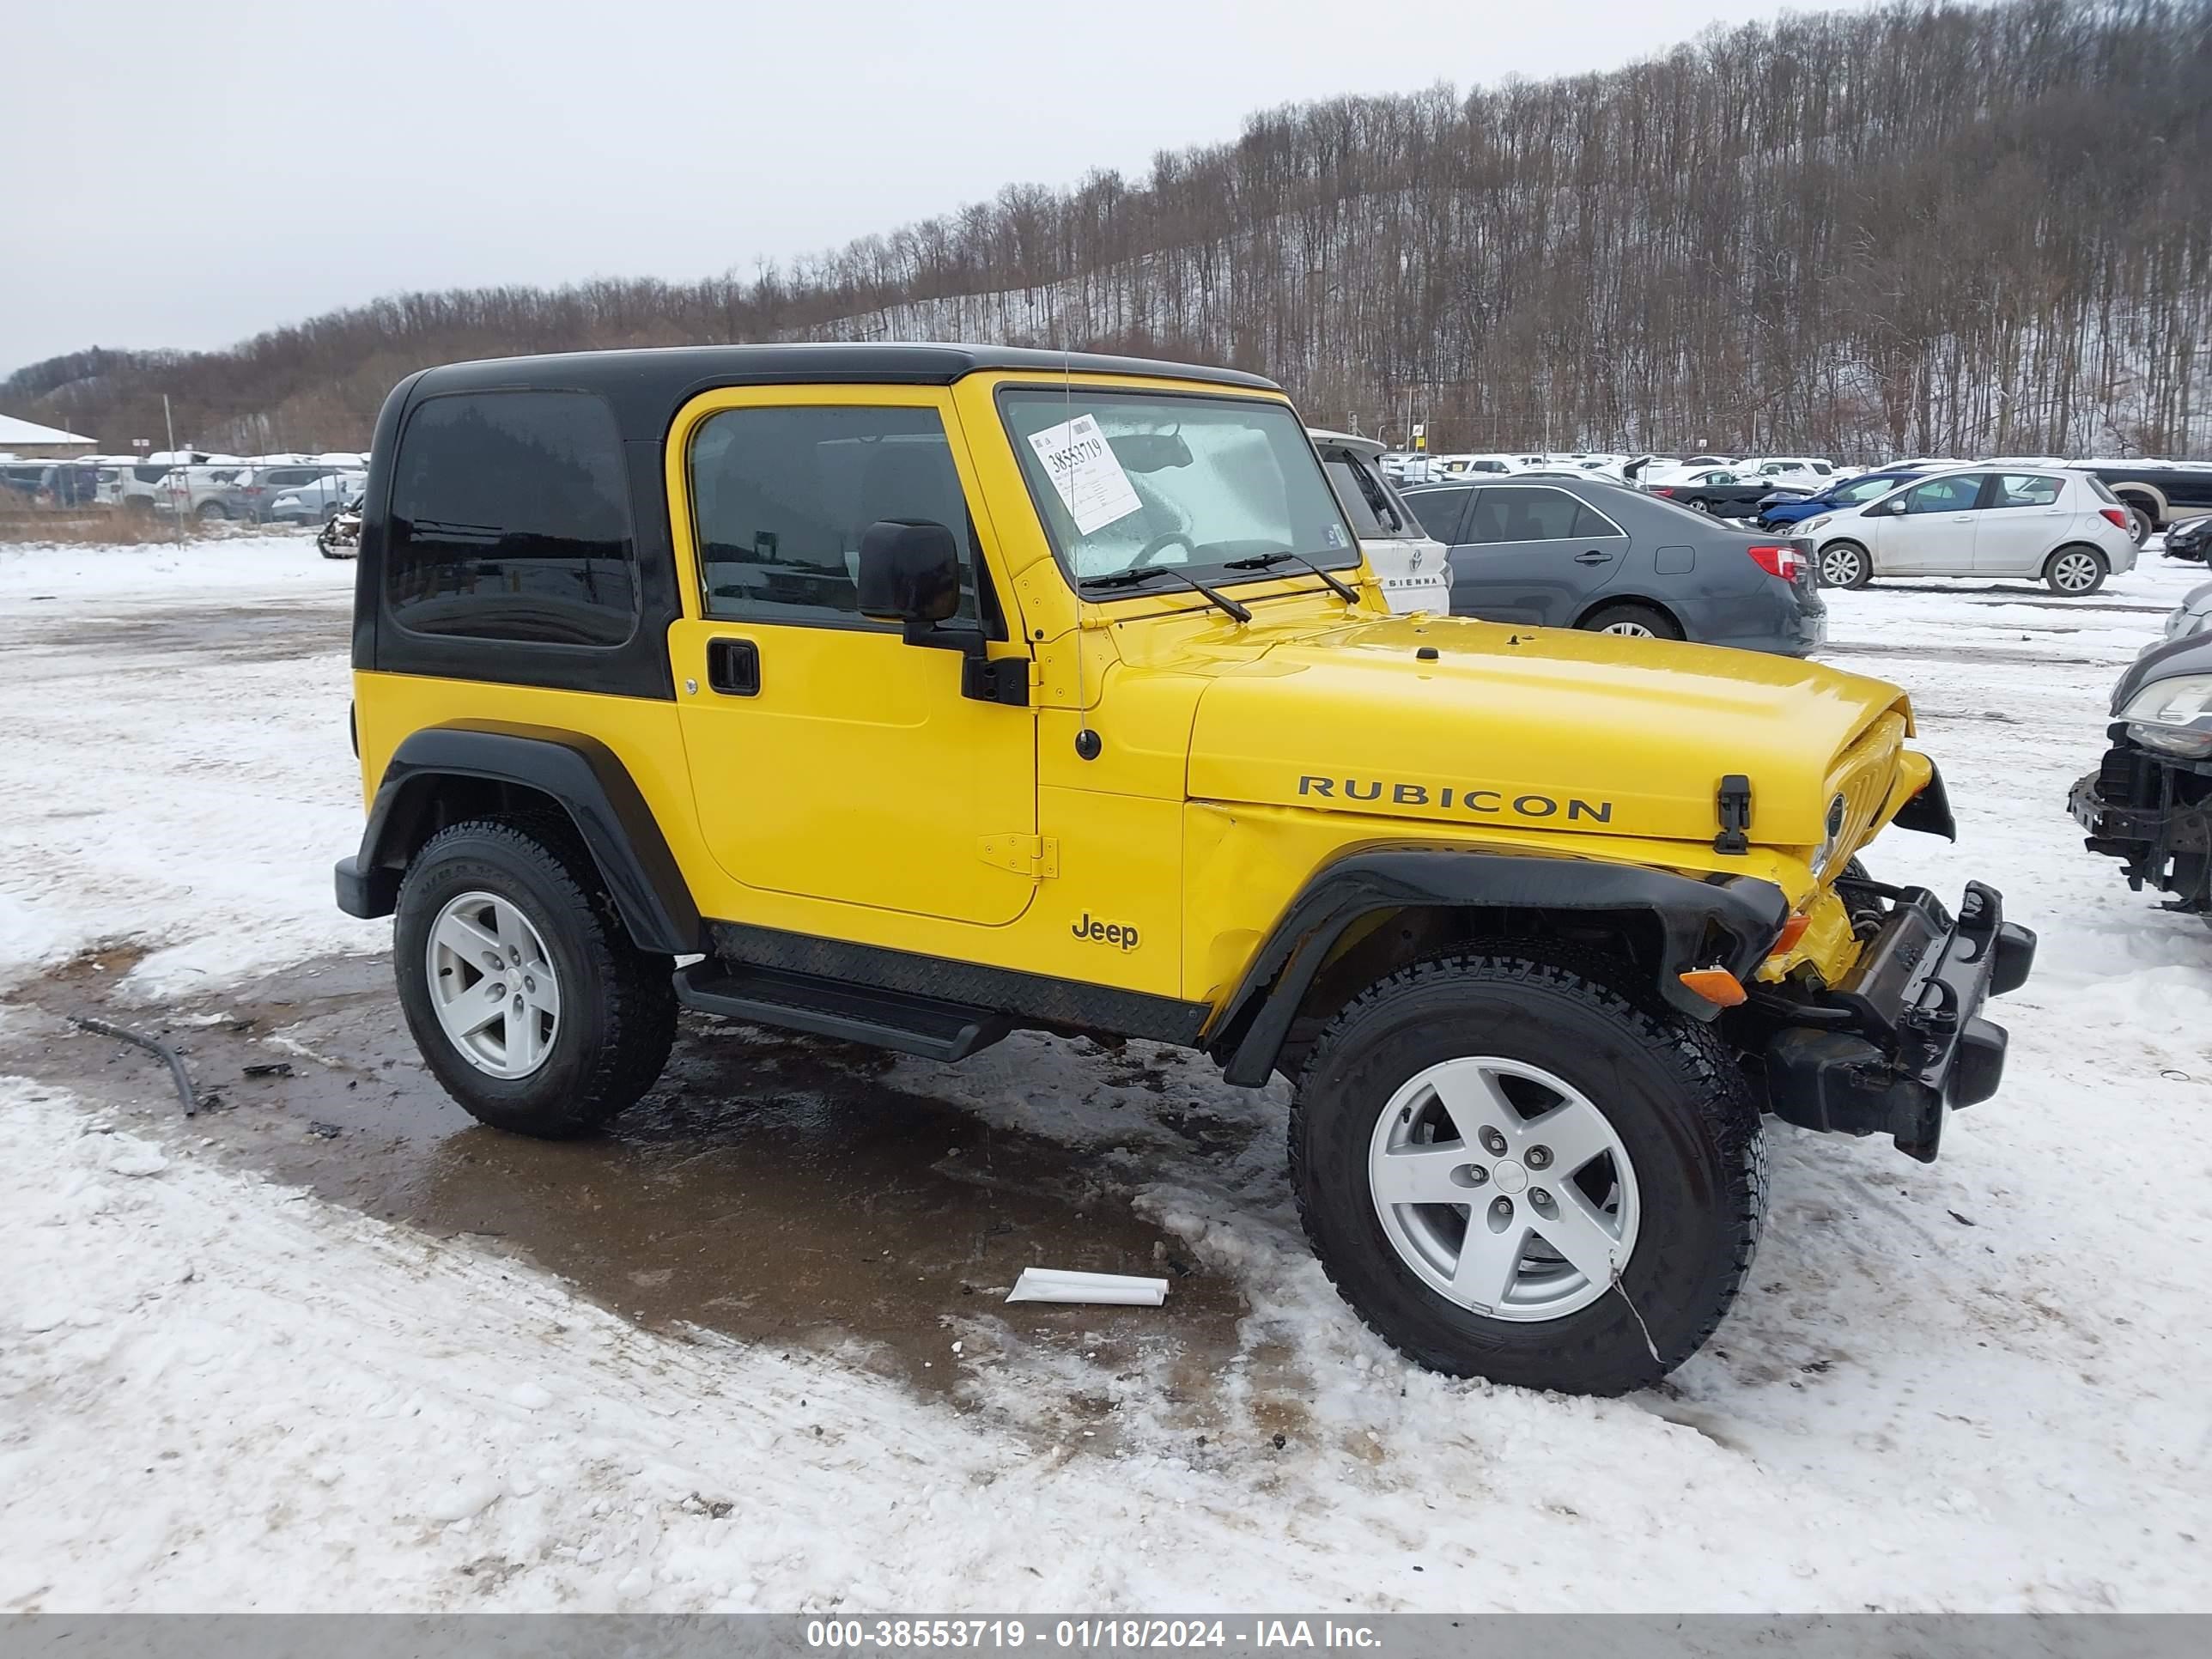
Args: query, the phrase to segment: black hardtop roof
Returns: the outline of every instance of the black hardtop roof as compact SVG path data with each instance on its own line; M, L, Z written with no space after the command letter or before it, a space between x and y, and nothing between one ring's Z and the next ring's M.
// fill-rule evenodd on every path
M612 403L624 438L641 441L662 437L679 406L700 392L724 386L838 383L945 386L979 371L1007 370L1054 376L1066 372L1153 376L1246 390L1280 391L1274 382L1241 371L1121 356L1000 346L945 343L813 343L629 349L485 359L441 366L422 372L410 388L410 400L457 392L525 388L580 390L598 392Z

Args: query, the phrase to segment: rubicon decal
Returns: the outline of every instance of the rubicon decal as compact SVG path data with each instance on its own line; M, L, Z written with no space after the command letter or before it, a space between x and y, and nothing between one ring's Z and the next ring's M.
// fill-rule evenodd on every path
M1297 793L1301 797L1348 805L1380 802L1400 806L1429 806L1478 816L1507 816L1525 819L1610 823L1613 802L1484 787L1432 787L1406 781L1306 775L1299 778Z

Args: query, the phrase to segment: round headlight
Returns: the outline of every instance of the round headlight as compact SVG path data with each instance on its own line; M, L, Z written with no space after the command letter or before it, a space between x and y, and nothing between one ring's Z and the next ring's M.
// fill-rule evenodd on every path
M1838 793L1831 802L1824 823L1825 836L1814 855L1812 866L1816 878L1824 877L1837 851L1848 817L1848 806L1844 797Z

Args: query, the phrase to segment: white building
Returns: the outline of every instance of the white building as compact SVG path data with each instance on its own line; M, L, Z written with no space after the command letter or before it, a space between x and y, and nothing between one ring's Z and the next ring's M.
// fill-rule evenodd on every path
M0 414L0 453L27 459L75 459L92 453L97 447L94 440Z

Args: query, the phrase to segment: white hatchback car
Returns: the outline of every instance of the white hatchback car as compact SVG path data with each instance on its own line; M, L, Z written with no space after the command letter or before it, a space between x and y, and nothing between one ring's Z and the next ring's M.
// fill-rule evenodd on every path
M2083 473L2063 470L1987 465L1957 468L1919 477L1874 501L1820 514L1796 527L1814 546L1815 565L1824 586L1861 588L1876 576L2039 578L2057 593L2072 598L2095 592L2111 574L2131 570L2137 556L2126 510L2100 480Z

